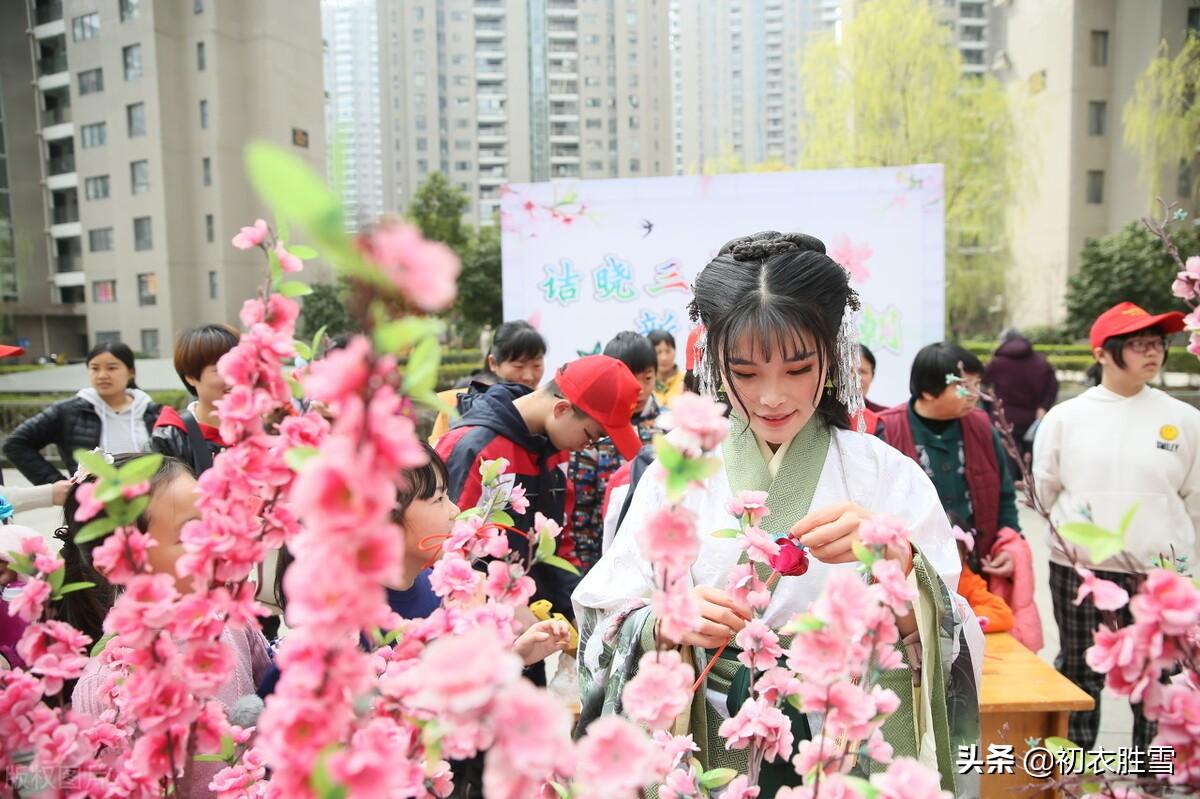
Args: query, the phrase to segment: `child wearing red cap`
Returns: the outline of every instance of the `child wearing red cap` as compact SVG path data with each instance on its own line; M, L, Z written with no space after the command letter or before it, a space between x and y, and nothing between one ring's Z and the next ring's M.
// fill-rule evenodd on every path
M516 485L524 488L529 507L522 513L510 511L517 529L529 533L537 513L560 524L567 524L574 503L567 475L569 452L585 448L608 435L624 458L633 458L641 447L641 439L631 423L642 390L625 363L603 354L580 358L560 368L552 380L536 390L515 383L499 383L477 398L470 408L437 443L436 450L448 467L447 495L462 509L476 505L481 495L480 463L491 459L506 458ZM533 599L547 599L556 611L574 618L570 597L579 578L559 568L538 564L529 572L538 587ZM528 543L523 537L512 535L510 542L516 552L526 553ZM539 663L530 678L545 682Z
M1085 520L1111 530L1117 529L1126 513L1136 506L1125 539L1125 551L1101 563L1091 562L1085 550L1051 541L1050 586L1061 643L1055 667L1096 699L1095 711L1071 713L1068 738L1087 751L1094 744L1100 720L1100 697L1105 677L1091 670L1084 659L1101 616L1090 598L1075 604L1082 576L1072 567L1077 564L1124 588L1132 596L1138 588L1137 571L1146 571L1159 556L1196 558L1200 504L1200 410L1148 385L1158 374L1166 359L1169 335L1184 329L1183 314L1176 312L1153 315L1125 301L1102 313L1091 327L1090 340L1096 362L1090 373L1099 384L1049 410L1034 439L1033 472L1039 494L1057 525ZM1133 745L1148 747L1154 730L1135 703ZM1117 612L1122 626L1132 622L1128 606Z

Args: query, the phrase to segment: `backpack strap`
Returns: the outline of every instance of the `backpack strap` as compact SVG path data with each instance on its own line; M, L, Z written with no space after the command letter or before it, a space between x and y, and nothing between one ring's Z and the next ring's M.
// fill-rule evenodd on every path
M213 458L211 450L200 429L198 421L190 411L185 409L180 415L186 427L191 446L192 458L191 465L197 477L213 465Z

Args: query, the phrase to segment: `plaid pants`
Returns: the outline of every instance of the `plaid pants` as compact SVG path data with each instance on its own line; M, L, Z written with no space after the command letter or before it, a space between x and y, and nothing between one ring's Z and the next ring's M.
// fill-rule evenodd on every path
M1086 751L1093 750L1099 729L1101 693L1105 682L1105 676L1094 671L1086 664L1085 653L1092 644L1094 631L1101 625L1101 613L1095 607L1090 597L1076 607L1074 601L1082 580L1073 568L1050 562L1050 585L1055 619L1059 630L1060 649L1055 661L1056 669L1093 698L1096 707L1090 711L1071 712L1067 737ZM1141 703L1132 704L1134 720L1132 745L1146 750L1154 737L1156 725L1144 716ZM1133 597L1140 584L1141 576L1096 570L1096 577L1117 583ZM1117 612L1118 624L1123 627L1133 623L1131 614L1127 606Z

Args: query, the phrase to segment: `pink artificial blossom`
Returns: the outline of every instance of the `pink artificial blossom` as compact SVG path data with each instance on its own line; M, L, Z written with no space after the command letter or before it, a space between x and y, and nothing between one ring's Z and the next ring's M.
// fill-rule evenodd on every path
M677 716L689 706L692 696L692 685L695 675L691 666L683 662L678 650L646 652L639 662L637 674L625 686L622 696L626 716L656 730L667 729Z
M1184 636L1194 631L1200 620L1200 589L1189 579L1183 575L1167 569L1154 569L1149 574L1134 598L1130 602L1130 609L1136 620L1154 623L1166 636Z
M859 538L864 545L874 547L885 548L892 544L902 543L908 541L908 532L901 521L882 515L876 515L859 523L858 532Z
M77 505L74 520L78 522L85 522L97 516L104 509L104 503L96 500L94 496L97 486L96 482L92 481L83 483L77 486L74 493L74 498Z
M617 715L605 715L591 723L577 747L576 795L584 799L618 799L635 796L637 789L655 779L654 766L657 755L652 743L641 729L628 720Z
M685 392L672 401L667 412L658 418L663 429L675 431L673 440L678 440L687 448L693 448L703 451L710 451L723 441L728 434L729 421L724 415L724 406L700 395Z
M547 692L536 687L526 680L519 680L497 696L495 707L491 717L491 724L495 731L495 745L489 757L489 768L493 757L504 758L512 768L524 775L541 779L549 779L557 769L568 764L571 752L571 738L572 720L570 713Z
M654 613L659 623L659 630L663 637L670 641L680 642L685 635L695 629L701 621L700 610L690 591L657 591L652 595L651 604Z
M755 799L759 796L760 790L759 786L749 784L749 778L745 775L739 775L727 784L720 795L722 799Z
M262 219L257 219L253 226L245 227L240 228L240 232L233 237L232 242L233 246L239 249L247 250L260 246L269 234L269 229L267 223Z
M750 526L757 526L762 519L769 515L770 511L766 504L768 492L743 490L738 492L727 504L727 509L731 515L740 520L746 515L750 516L749 522Z
M63 560L57 556L45 554L37 554L34 559L34 567L41 573L45 575L50 575L56 572L65 565Z
M51 595L51 587L48 582L37 578L27 578L24 583L20 594L8 602L8 611L10 616L16 616L27 623L31 624L41 618L45 604Z
M780 545L771 534L755 526L748 527L738 540L749 561L757 563L769 564L771 560L780 554Z
M526 576L523 567L500 560L488 563L487 579L484 585L485 595L492 600L517 607L527 605L536 590L536 586L532 578Z
M1098 610L1105 610L1116 611L1128 604L1130 595L1120 586L1113 582L1096 577L1093 572L1080 566L1076 566L1076 571L1082 579L1074 603L1079 606L1090 594L1093 603Z
M771 596L769 588L758 576L752 563L738 564L731 568L727 580L727 589L734 600L757 610L763 610L768 606Z
M766 704L761 698L750 698L743 704L736 715L722 722L718 731L720 736L725 739L727 748L731 750L744 749L753 742L760 748L766 761L770 762L779 757L790 758L793 742L790 722L779 708Z
M526 490L523 485L513 484L509 490L508 502L513 512L519 515L524 515L528 511L530 504L526 496Z
M303 270L303 261L298 257L286 250L282 242L277 241L274 248L275 254L277 255L281 269L285 273L297 273Z
M147 479L136 484L123 486L121 492L122 497L127 500L131 500L144 495L150 491L150 484Z
M458 555L448 554L435 562L430 575L430 584L436 594L449 602L456 603L473 602L484 577L477 571L473 569L469 561Z
M735 635L735 643L742 650L738 656L738 660L749 668L761 671L773 668L783 653L776 633L768 627L762 619L754 618L746 623L742 630Z
M909 583L900 564L893 560L881 558L872 563L871 574L876 583L871 587L877 591L881 602L895 612L902 615L908 612L910 603L918 597L917 589Z
M939 773L923 765L918 761L909 757L901 757L895 759L886 771L872 776L870 782L878 790L877 799L950 799L951 793L941 790L941 779Z
M52 620L28 627L17 645L17 651L26 664L30 672L41 676L44 689L49 696L61 690L64 681L78 678L89 660L83 650L91 641L90 637L65 622Z
M700 549L700 540L696 530L697 519L694 512L679 506L667 506L654 510L637 532L637 540L643 555L656 567L665 569L671 574L677 576L687 571L696 560Z
M461 265L452 250L441 243L424 239L416 227L406 223L388 223L375 228L368 236L360 239L360 245L369 258L379 265L386 276L390 278L398 290L422 310L429 312L444 310L453 302L457 292L457 279Z

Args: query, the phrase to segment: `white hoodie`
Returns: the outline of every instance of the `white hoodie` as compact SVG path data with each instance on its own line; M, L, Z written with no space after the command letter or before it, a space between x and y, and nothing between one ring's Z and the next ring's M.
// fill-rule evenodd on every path
M1162 555L1184 555L1194 564L1197 554L1197 532L1200 528L1200 410L1149 386L1127 398L1099 385L1053 408L1044 418L1033 444L1033 471L1040 498L1057 524L1089 520L1106 529L1116 530L1127 510L1137 506L1125 539L1126 553L1144 567ZM1126 571L1112 559L1100 564L1092 563L1083 549L1075 548L1080 565L1111 571ZM1051 541L1051 561L1070 566L1069 556Z
M96 411L101 423L100 449L105 453L114 455L131 452L148 452L150 448L150 432L143 421L147 407L152 401L147 393L139 389L127 389L126 393L133 401L124 411L116 412L99 395L94 388L88 387L79 391L77 395L90 403Z

